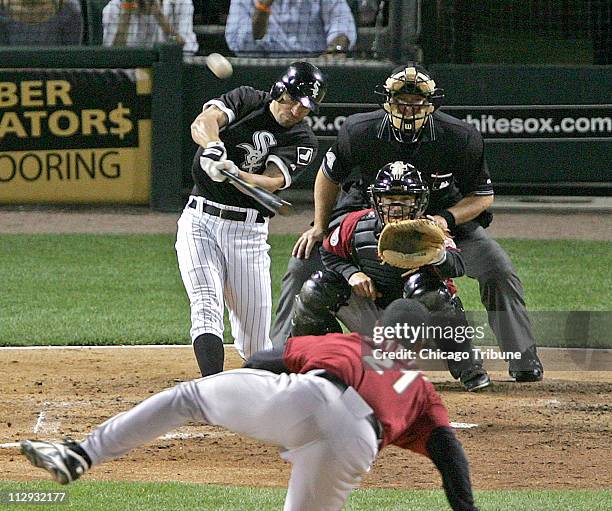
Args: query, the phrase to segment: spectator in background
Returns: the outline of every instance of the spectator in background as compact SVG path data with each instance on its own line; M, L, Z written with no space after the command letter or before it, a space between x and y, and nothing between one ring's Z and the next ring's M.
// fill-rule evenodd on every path
M357 12L356 13L357 22L358 26L374 26L376 21L376 17L378 13L379 7L379 0L353 0L355 7L353 12Z
M232 0L227 21L225 36L229 48L239 56L275 56L280 57L288 55L345 55L355 44L357 36L355 21L346 0Z
M203 1L199 0L194 3L195 12L194 17L194 24L199 25L225 25L229 10L230 0Z
M79 0L0 0L0 45L31 45L44 46L77 45L81 44L83 25Z
M192 0L161 0L161 4L156 0L111 0L103 10L103 44L107 46L140 46L172 41L182 46L184 53L193 54L198 51L198 44L193 28L193 20L194 8Z

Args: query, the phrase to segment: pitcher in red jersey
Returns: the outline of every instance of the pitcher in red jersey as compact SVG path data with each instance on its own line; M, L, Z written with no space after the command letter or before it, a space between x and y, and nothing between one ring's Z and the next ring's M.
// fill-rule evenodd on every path
M247 363L246 367L183 383L152 396L130 410L103 423L81 443L68 440L61 442L30 440L22 442L22 451L32 464L51 473L57 482L67 484L77 479L94 466L117 457L186 423L194 420L213 425L278 446L284 459L293 465L284 506L284 511L336 511L343 508L352 490L357 487L382 448L389 444L413 450L430 458L441 473L447 498L454 511L478 511L474 503L466 456L449 423L447 411L433 387L421 374L410 360L385 359L378 353L400 353L393 338L379 343L356 334L329 334L324 336L308 336L291 338L283 350L256 353ZM382 326L428 324L429 312L418 302L401 299L389 305L383 316Z

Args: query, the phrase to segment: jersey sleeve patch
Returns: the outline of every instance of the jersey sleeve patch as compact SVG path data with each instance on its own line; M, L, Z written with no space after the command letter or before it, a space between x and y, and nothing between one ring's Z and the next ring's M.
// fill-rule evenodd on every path
M301 147L297 146L297 161L298 165L302 165L305 166L311 163L314 153L314 149L310 147Z
M333 232L329 238L329 242L330 246L335 247L339 242L340 230L340 226L338 226Z
M324 169L330 173L333 170L334 164L336 160L336 155L331 149L326 152L324 163Z

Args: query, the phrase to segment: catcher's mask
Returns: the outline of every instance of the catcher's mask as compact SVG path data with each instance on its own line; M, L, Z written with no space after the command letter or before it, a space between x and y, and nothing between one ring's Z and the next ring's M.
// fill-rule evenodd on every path
M392 133L398 142L412 142L416 140L427 119L441 104L444 97L444 90L437 87L429 72L421 66L414 64L395 68L384 84L380 84L375 88L375 93L382 97L381 107L387 112L387 116Z
M282 97L285 92L294 100L299 102L305 107L316 113L318 112L319 106L325 95L327 88L327 79L317 67L307 62L294 62L289 66L285 72L273 86L270 92L273 99L278 100Z
M378 171L375 182L369 188L370 199L380 220L384 225L391 222L418 218L423 215L427 207L429 199L429 189L422 179L420 173L415 167L408 163L400 161L396 161L387 164Z

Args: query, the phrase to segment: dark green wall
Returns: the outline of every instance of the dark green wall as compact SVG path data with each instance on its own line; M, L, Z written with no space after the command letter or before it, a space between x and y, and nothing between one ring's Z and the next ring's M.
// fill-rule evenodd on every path
M549 110L536 108L541 105L608 105L591 111L596 115L612 116L612 66L564 66L474 65L468 66L447 65L432 67L432 72L446 89L446 105L533 105L532 116L536 118ZM600 133L599 137L608 139L594 141L574 140L504 143L497 143L487 139L486 152L494 182L509 183L538 183L548 185L539 189L546 191L556 185L567 183L563 188L569 194L581 191L573 185L577 183L593 183L592 188L603 190L601 186L607 185L608 193L612 176L610 157L612 133ZM591 110L575 109L577 115L590 115Z
M612 91L612 66L550 66L438 65L431 68L438 84L445 89L446 97L444 110L460 118L471 112L473 117L497 113L491 107L525 105L523 109L516 110L522 118L556 115L560 118L563 114L557 109L540 108L544 105L571 105L569 113L574 116L593 115L611 117ZM499 189L520 193L535 185L539 193L585 193L585 184L604 193L610 189L610 133L600 133L597 140L587 141L584 133L572 141L569 136L559 139L533 140L537 135L508 140L504 140L485 134L486 152L493 178ZM183 106L184 126L183 162L190 162L195 149L189 135L189 123L196 116L205 100L239 85L248 84L260 89L268 89L285 68L279 65L234 65L234 75L227 81L219 81L204 67L197 65L185 65L183 71L184 101ZM345 65L320 65L330 78L326 103L374 103L378 100L372 92L376 84L384 80L393 66L389 64L370 63L365 66L349 62ZM310 171L297 179L295 187L311 187L317 165L333 138L334 132L320 138L321 148L318 160ZM191 181L187 163L183 177L183 184L186 188ZM585 110L581 105L601 105L596 110ZM353 113L360 109L353 107L346 113ZM470 111L469 106L482 107ZM342 104L333 110L342 111ZM504 113L515 115L512 110Z

